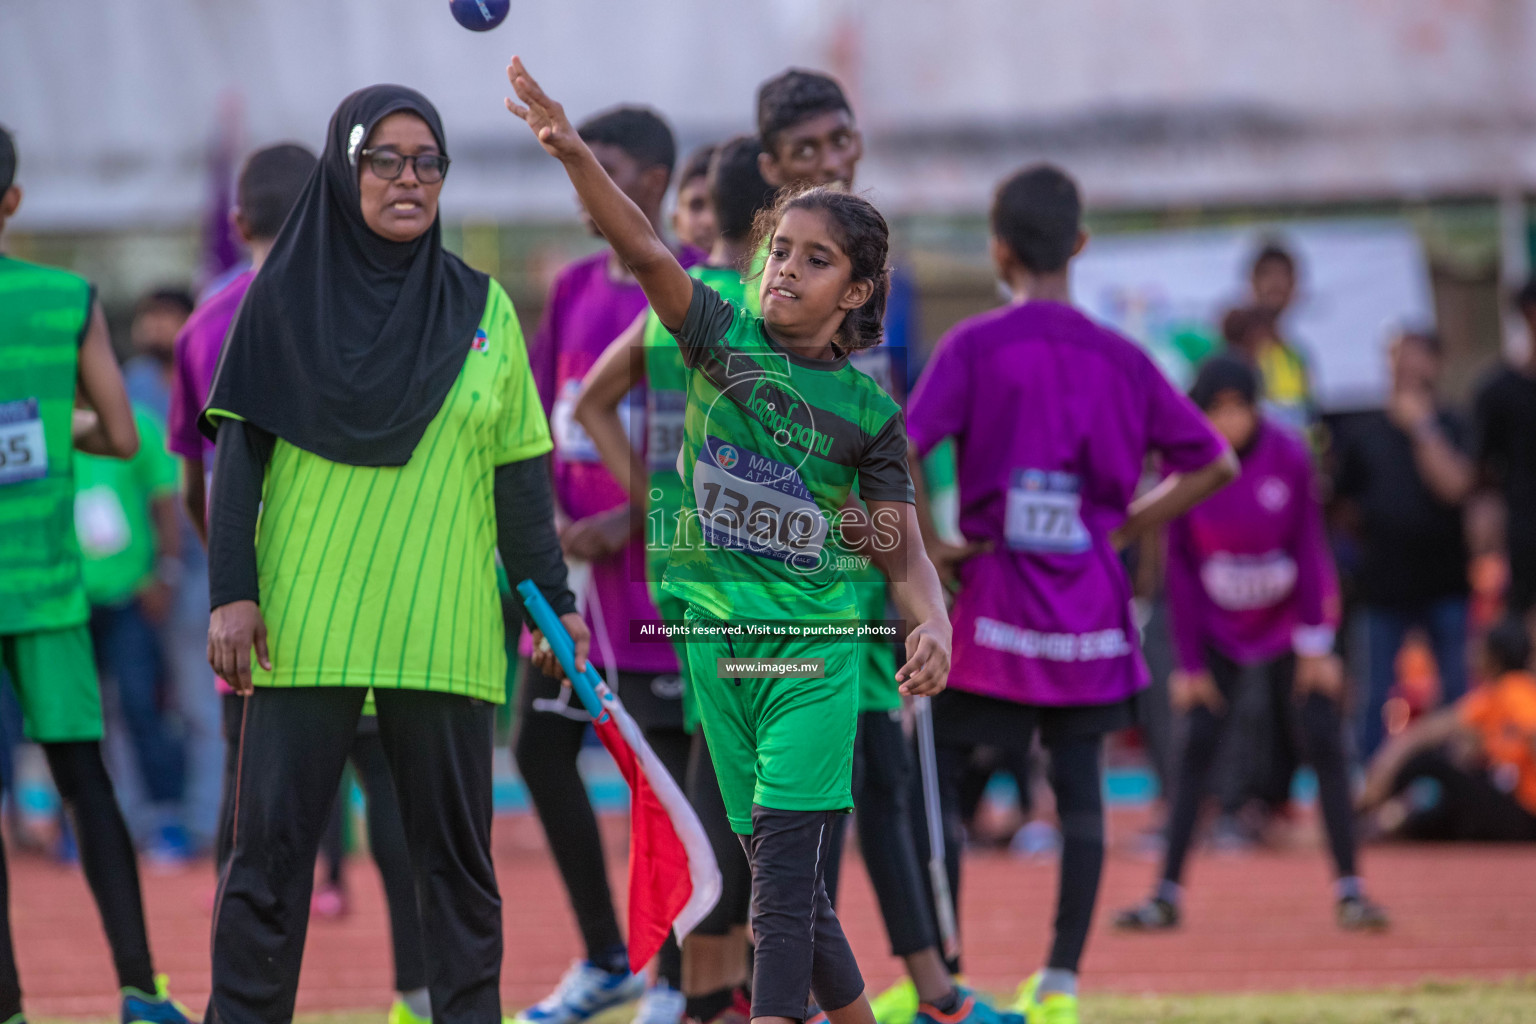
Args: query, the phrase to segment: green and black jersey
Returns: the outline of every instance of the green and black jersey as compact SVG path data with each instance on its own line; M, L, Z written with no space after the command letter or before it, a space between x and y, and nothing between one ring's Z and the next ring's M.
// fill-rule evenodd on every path
M683 485L677 462L683 444L688 388L688 371L676 340L652 310L648 310L643 339L645 357L648 489L650 497L647 534L647 574L655 589L664 575L682 501ZM699 264L687 271L736 306L757 311L757 292L736 268Z
M766 334L761 318L728 302L706 284L695 281L693 299L677 340L688 368L688 396L681 458L683 512L662 589L683 599L702 614L720 620L821 620L857 618L857 604L842 550L832 536L832 525L856 483L865 501L913 501L906 459L907 441L897 403L843 355L829 361L801 357L781 347Z
M544 454L553 448L515 312L506 292L493 280L482 320L459 376L407 463L394 468L337 464L278 439L267 469L257 533L257 556L262 610L268 627L273 671L252 667L257 686L366 686L451 692L499 703L505 699L506 656L496 570L497 531L493 489L495 467Z

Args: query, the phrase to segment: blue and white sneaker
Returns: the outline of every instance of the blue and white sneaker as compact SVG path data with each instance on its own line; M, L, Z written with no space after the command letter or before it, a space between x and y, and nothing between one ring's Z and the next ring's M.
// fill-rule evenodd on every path
M156 991L152 994L131 987L122 989L121 1024L195 1024L196 1020L187 1008L172 998L168 992L166 975L156 975Z
M516 1015L513 1020L522 1024L579 1024L604 1011L638 999L646 990L647 981L644 976L631 973L613 974L585 961L576 961L564 975L551 995Z
M687 1000L682 992L673 988L664 981L659 981L644 991L637 1006L633 1024L682 1024L687 1008Z

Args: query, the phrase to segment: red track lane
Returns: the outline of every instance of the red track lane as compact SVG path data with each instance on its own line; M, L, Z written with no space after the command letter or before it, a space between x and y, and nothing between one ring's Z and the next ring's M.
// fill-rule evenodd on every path
M1321 850L1314 845L1283 853L1194 857L1183 931L1165 936L1119 936L1105 925L1111 910L1144 896L1156 867L1113 841L1130 839L1140 815L1119 813L1112 820L1112 845L1096 929L1084 965L1086 989L1125 992L1229 991L1406 985L1431 977L1497 978L1536 973L1536 946L1529 931L1536 915L1536 851L1513 847L1383 847L1366 851L1363 867L1371 890L1393 912L1395 927L1385 935L1348 935L1334 927L1328 874ZM116 1011L108 949L80 874L25 856L11 859L12 919L28 1013L34 1016L110 1016ZM531 817L499 817L494 840L507 931L502 993L508 1011L543 997L579 950L577 936L559 880ZM1054 899L1055 866L988 853L967 861L962 906L967 974L983 990L1008 991L1043 960ZM299 996L299 1011L387 1006L390 996L390 957L381 890L370 861L349 864L352 912L345 920L312 922ZM199 1009L207 998L211 868L202 866L172 875L144 875L153 947L178 996ZM851 849L842 902L843 920L873 992L897 977L866 877ZM622 885L625 819L604 820L616 890Z

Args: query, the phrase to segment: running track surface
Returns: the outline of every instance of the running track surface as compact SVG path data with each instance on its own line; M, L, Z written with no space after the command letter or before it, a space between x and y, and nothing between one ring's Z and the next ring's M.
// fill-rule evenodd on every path
M1528 928L1536 916L1536 873L1530 851L1516 847L1379 847L1366 850L1363 867L1371 890L1394 914L1395 927L1385 935L1349 935L1336 930L1323 852L1309 835L1285 852L1195 856L1183 931L1163 936L1120 936L1107 927L1110 911L1145 895L1157 865L1134 842L1143 815L1128 810L1113 812L1104 893L1084 966L1084 987L1121 993L1403 986L1429 978L1501 978L1536 972L1536 948ZM26 856L10 860L13 927L29 1016L104 1017L116 1015L109 953L79 872ZM493 841L504 906L506 942L502 992L507 1012L542 998L578 951L577 936L556 871L531 816L498 817ZM968 973L979 989L1005 993L1042 962L1054 903L1055 863L1023 861L1002 853L980 853L968 859L962 902ZM378 1007L387 1008L392 975L382 894L372 864L363 858L348 865L352 912L340 921L313 921L299 994L299 1011ZM180 872L144 875L153 948L178 997L199 1009L207 998L211 868L202 864ZM841 914L873 992L897 978L863 868L850 849ZM626 828L623 816L604 819L616 892L622 890Z

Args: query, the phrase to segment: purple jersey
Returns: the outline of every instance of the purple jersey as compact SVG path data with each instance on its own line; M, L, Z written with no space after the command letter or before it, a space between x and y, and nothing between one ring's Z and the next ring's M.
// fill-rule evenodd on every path
M1168 539L1167 591L1178 665L1189 672L1202 669L1207 646L1244 665L1267 661L1294 649L1298 654L1328 654L1332 649L1338 587L1325 537L1310 454L1302 440L1273 422L1261 422L1257 436L1242 460L1241 478L1171 524Z
M571 264L559 273L530 353L534 378L549 419L554 442L553 466L556 503L574 521L624 505L628 495L604 466L592 441L572 415L582 380L605 349L648 307L642 289L633 281L615 282L609 274L609 254L605 251ZM593 565L586 620L592 626L592 603L598 601L616 665L608 666L595 632L591 659L600 666L631 672L672 673L679 671L671 645L633 643L630 639L630 620L655 621L660 617L651 599L645 569L643 532L622 551ZM643 443L644 388L637 388L622 401L619 411L631 440ZM690 248L680 258L685 267L697 262L701 255ZM521 649L526 654L531 649L525 634Z
M1195 407L1171 386L1139 347L1066 305L1033 301L964 320L941 341L914 390L908 413L908 434L922 455L947 436L955 438L961 529L967 539L992 542L992 551L970 559L958 569L962 586L953 609L954 647L950 684L958 689L1022 703L1055 706L1106 704L1127 699L1148 682L1130 606L1130 580L1108 536L1124 522L1149 453L1160 453L1166 472L1188 472L1218 459L1225 447Z
M222 347L238 308L255 275L255 271L247 271L234 278L200 305L186 322L176 339L174 377L167 429L169 450L185 458L202 460L205 472L211 471L214 445L198 431L197 420L207 400Z

